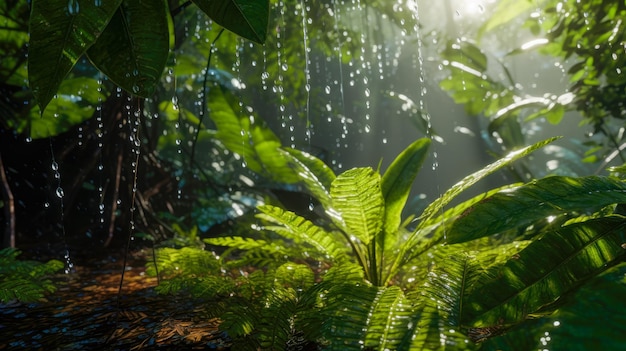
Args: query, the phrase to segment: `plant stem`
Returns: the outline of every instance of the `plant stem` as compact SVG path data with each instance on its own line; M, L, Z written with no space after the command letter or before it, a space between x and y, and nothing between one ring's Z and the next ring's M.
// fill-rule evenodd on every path
M0 155L0 179L2 180L4 196L7 203L3 206L5 210L6 222L7 220L2 246L4 248L8 247L15 248L15 224L16 220L15 216L14 197L11 190L6 174L1 154Z
M207 106L207 82L208 80L213 49L217 41L225 30L222 27L219 32L213 41L210 46L207 62L206 68L204 73L203 82L203 90L201 105L202 103L198 125L192 146L192 147L189 165L193 164L194 160L195 152L201 128L203 124L203 120L205 116L205 111L208 115Z

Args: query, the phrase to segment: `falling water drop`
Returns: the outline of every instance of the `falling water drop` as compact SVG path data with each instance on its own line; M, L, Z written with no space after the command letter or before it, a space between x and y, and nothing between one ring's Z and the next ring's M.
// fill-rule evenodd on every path
M65 262L65 266L64 273L67 274L71 273L73 269L74 266L71 259L70 253L68 249L66 249L64 256Z
M55 192L56 196L62 199L64 196L64 192L62 188L61 187L57 187L57 188Z
M70 15L74 15L78 14L80 9L78 0L69 0L67 6L68 12Z

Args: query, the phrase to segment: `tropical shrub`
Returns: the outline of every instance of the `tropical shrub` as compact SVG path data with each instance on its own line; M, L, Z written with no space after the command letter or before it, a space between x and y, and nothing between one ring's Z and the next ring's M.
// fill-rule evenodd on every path
M479 180L553 140L548 140L518 151L467 177L430 204L417 219L400 217L413 179L417 173L429 144L428 139L421 139L410 145L382 175L370 168L354 168L336 176L320 161L295 149L282 152L289 165L300 174L302 183L323 210L312 209L307 218L278 206L261 205L257 216L261 221L248 236L204 239L208 244L230 247L221 255L223 274L206 276L195 270L192 280L183 277L176 286L163 282L169 292L183 291L233 298L220 303L224 330L228 331L238 346L267 349L283 349L290 343L312 342L328 350L371 349L421 350L426 349L472 349L511 330L532 326L532 319L552 313L567 304L581 286L623 261L625 256L625 223L617 205L626 199L626 183L616 177L590 177L574 178L555 176L496 189L452 206L450 201ZM185 286L181 281L191 281L192 287ZM225 278L230 284L215 283Z

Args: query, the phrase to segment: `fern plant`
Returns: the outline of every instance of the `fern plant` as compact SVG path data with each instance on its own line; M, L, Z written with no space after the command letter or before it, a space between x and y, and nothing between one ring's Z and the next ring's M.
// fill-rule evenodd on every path
M259 222L243 235L204 239L207 244L229 248L219 258L212 256L219 268L204 265L207 274L197 270L186 278L176 270L174 278L179 282L170 292L183 290L198 295L218 297L206 307L223 320L222 327L233 340L233 349L281 350L308 342L329 350L462 350L478 348L479 343L501 339L506 332L534 326L530 320L553 312L566 304L585 283L624 260L626 249L626 234L622 206L626 199L626 183L617 177L551 177L494 189L451 207L453 199L484 177L512 163L554 140L550 139L516 151L463 179L430 204L419 216L403 218L402 214L412 183L427 154L430 140L418 139L398 156L383 174L370 168L356 168L337 175L320 160L304 152L280 147L278 139L260 121L223 112L212 114L219 131L218 138L256 172L277 182L291 183L298 181L319 205L309 213L294 212L267 199L258 209Z
M283 308L280 320L288 320L301 329L306 337L330 350L375 349L419 350L424 349L472 349L477 343L503 334L510 328L524 324L528 319L553 312L561 301L574 294L578 287L625 258L626 222L614 208L626 200L626 185L622 180L611 177L550 177L525 184L515 184L491 191L446 209L456 196L482 178L552 141L548 140L520 150L463 179L425 209L412 229L406 228L413 218L403 220L401 216L412 182L426 155L429 141L421 138L399 155L382 176L371 168L355 168L336 176L319 160L296 150L287 150L283 152L310 192L325 209L325 217L314 222L280 207L269 205L260 205L258 217L266 224L261 228L278 234L282 240L265 241L247 237L223 237L204 240L209 244L226 246L243 251L237 264L245 264L247 259L278 258L277 262L314 262L323 267L334 267L329 271L321 271L320 282L308 288L300 287L303 292L300 301L309 301L285 316ZM262 322L252 329L259 333L267 332ZM283 337L294 330L282 329ZM282 348L273 343L268 349Z
M50 293L56 291L56 285L47 277L53 274L64 268L63 262L56 260L51 260L45 263L34 261L19 260L16 258L20 255L20 251L12 248L5 248L0 251L0 303L6 303L14 301L25 302L34 302L43 298L46 293Z

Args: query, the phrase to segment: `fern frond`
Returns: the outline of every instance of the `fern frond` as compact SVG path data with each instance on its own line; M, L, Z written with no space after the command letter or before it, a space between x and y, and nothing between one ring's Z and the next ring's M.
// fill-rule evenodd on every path
M220 265L217 257L211 252L199 248L185 247L180 249L168 248L163 248L157 249L156 256L156 262L150 261L147 265L146 273L153 276L158 272L161 276L166 277L182 275L187 276L200 276L205 275L210 272L219 271Z
M0 302L4 303L15 300L23 302L31 302L36 301L44 297L46 293L50 293L56 291L56 286L46 276L53 274L64 268L64 264L57 260L51 260L45 263L35 261L21 260L17 259L21 252L12 248L0 249Z
M292 240L296 243L306 243L316 250L328 260L335 262L340 262L347 259L347 247L345 241L338 241L341 237L325 230L315 225L311 222L300 216L292 212L284 210L278 207L267 205L257 207L262 212L257 217L280 225L266 227L266 229L271 230L288 239Z
M353 236L366 246L382 231L382 221L384 217L384 203L383 194L381 188L381 176L371 168L354 168L343 173L336 178L332 183L330 192L334 209L340 213L344 223L346 232L351 236Z
M48 280L41 281L23 278L12 277L12 278L6 280L1 278L0 285L0 302L5 303L10 302L15 300L23 302L32 302L37 301L45 296L46 293L55 291L56 287Z

